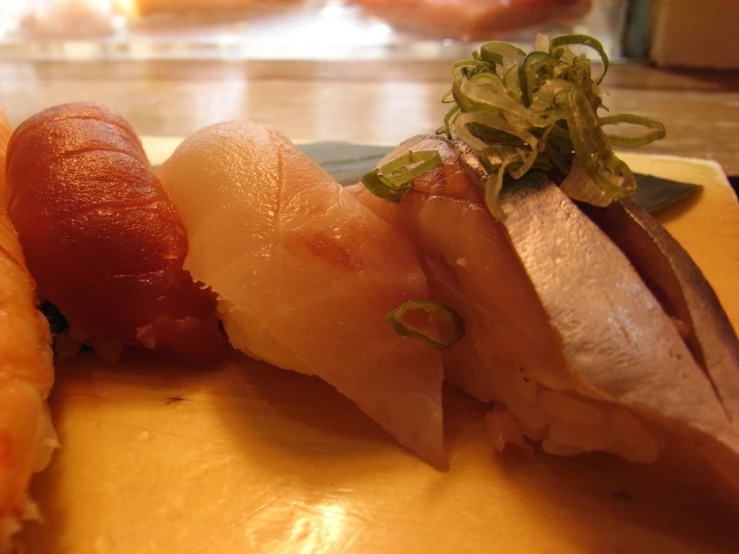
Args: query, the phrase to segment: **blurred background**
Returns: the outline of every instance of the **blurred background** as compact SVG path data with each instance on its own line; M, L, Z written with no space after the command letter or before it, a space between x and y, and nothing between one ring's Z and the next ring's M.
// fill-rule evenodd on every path
M249 119L273 125L293 139L389 143L438 128L448 107L439 101L449 88L452 62L467 58L482 42L499 38L531 50L538 34L585 33L599 38L613 62L605 83L610 93L606 105L615 113L637 113L665 122L668 137L646 147L645 151L719 160L728 175L739 175L739 159L736 155L739 124L739 49L734 45L735 22L739 20L739 0L0 0L0 104L14 125L42 109L59 103L83 100L101 101L124 115L142 135L182 137L209 123L230 119Z
M312 60L433 59L466 57L475 42L496 38L531 47L538 31L553 34L576 32L598 36L612 58L623 56L627 18L638 20L641 1L615 0L4 0L0 9L0 55L6 59L173 59L186 58ZM639 55L639 39L632 36L631 55Z

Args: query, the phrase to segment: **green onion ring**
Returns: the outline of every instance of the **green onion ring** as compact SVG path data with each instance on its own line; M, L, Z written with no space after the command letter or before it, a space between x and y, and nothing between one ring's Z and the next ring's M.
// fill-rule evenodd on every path
M402 198L412 187L415 178L441 165L442 161L438 152L434 150L426 151L410 151L406 154L364 175L361 182L369 191L377 196L394 203L400 202Z
M616 198L621 198L636 191L636 181L630 171L624 171L625 164L619 160L614 153L606 136L600 127L597 116L582 92L577 89L570 89L558 94L558 101L562 103L567 113L567 120L569 132L572 139L575 156L594 182L609 195Z
M509 43L501 41L491 41L482 45L480 49L480 59L501 67L502 72L505 73L509 67L517 65L527 55L524 51L517 47Z
M521 97L523 105L528 108L531 105L533 93L538 89L540 73L547 70L553 74L550 78L555 76L555 70L567 66L564 62L544 52L535 51L527 55L518 67L518 74L522 96Z
M398 335L406 336L417 340L431 347L442 350L449 348L465 335L465 326L463 318L453 309L442 304L430 301L408 300L387 314L386 320ZM453 329L452 336L442 342L434 339L422 329L413 326L403 319L407 312L417 310L425 312L431 317L452 325Z
M568 34L552 38L550 42L550 53L554 53L557 47L577 45L589 47L598 53L603 63L603 70L601 75L595 82L599 85L605 76L610 64L608 56L600 41L590 36L581 34Z
M666 133L664 125L659 122L646 117L632 114L620 114L616 115L600 118L599 123L601 127L609 125L615 125L623 123L631 124L645 127L652 131L638 137L622 137L614 135L605 134L611 144L615 146L634 147L644 146L661 139L665 137Z

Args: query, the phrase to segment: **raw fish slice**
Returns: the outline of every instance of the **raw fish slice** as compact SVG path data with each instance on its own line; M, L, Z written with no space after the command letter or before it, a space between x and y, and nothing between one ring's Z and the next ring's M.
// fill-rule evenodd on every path
M428 300L427 284L410 243L397 231L377 218L279 133L268 127L245 122L228 122L208 127L187 138L156 172L182 216L188 235L189 249L184 268L219 294L219 309L231 344L254 357L286 369L320 377L350 399L400 441L439 468L447 467L442 438L441 388L443 375L440 352L394 332L385 320L386 315L405 300Z
M739 489L739 428L729 415L736 407L725 406L710 380L693 357L673 321L648 289L628 259L611 240L590 221L558 187L540 175L526 177L518 185L505 189L501 195L501 206L508 215L504 223L512 243L538 294L554 328L562 338L563 348L576 390L582 395L614 402L682 434ZM734 360L726 359L722 369L732 372L736 383L737 368Z
M590 10L592 0L352 0L371 13L399 26L435 34L439 36L472 40L491 40L496 33L518 30L548 22L577 18L583 16Z
M480 198L482 170L478 160L462 145L437 137L416 137L401 145L379 165L413 150L436 150L441 154L443 165L415 179L412 190L397 204L388 203L358 186L351 189L357 197L411 238L425 269L433 299L447 303L466 317L467 337L445 353L447 377L478 398L501 401L516 418L528 438L541 441L545 451L566 456L592 450L613 452L635 462L651 462L658 456L662 442L674 429L689 439L733 481L737 466L737 431L708 378L691 355L676 326L619 248L554 185L543 178L528 177L505 188L500 200L508 216L503 222L492 217ZM719 306L700 314L701 318L716 318L706 329L724 329ZM534 352L548 344L550 361L532 365ZM735 339L723 332L714 336L729 352L736 348ZM723 374L736 374L736 365L730 356L721 355ZM511 335L499 334L507 325L531 340L512 343ZM497 314L496 329L477 313ZM715 354L720 348L706 339L701 343ZM516 438L506 418L505 434ZM444 210L433 207L445 203Z
M52 361L51 338L47 321L35 307L36 299L33 281L26 268L21 248L4 206L0 202L0 554L11 552L12 537L20 528L22 519L36 517L35 508L26 494L32 473L45 468L56 444L56 440L45 401L54 380ZM10 133L4 113L0 110L0 168L4 169L6 148ZM0 195L5 193L5 173L0 170Z
M660 302L665 312L677 322L679 330L699 365L705 370L726 410L735 421L739 418L739 343L734 330L715 293L701 271L683 248L661 225L644 210L629 200L620 200L612 203L606 209L586 208L585 212L611 239L626 255Z
M502 397L501 387L509 388L513 382L521 385L514 395L527 404L528 387L523 379L529 375L555 391L572 387L561 352L561 344L551 329L537 296L510 244L504 227L490 215L459 161L459 155L451 143L434 136L420 136L407 140L382 161L381 165L411 150L437 150L442 155L443 165L415 179L413 189L397 204L392 204L372 194L361 185L347 187L358 199L377 214L395 225L411 238L426 273L434 299L459 311L466 323L467 335L444 354L447 378L480 400L487 401Z
M39 293L58 307L77 336L87 337L92 344L103 342L157 348L188 363L207 364L217 359L225 351L226 341L219 331L213 295L194 282L181 266L188 248L185 233L176 211L153 174L139 140L132 128L122 117L102 105L77 103L47 109L24 122L14 133L8 148L8 209L24 248L30 271L38 283Z

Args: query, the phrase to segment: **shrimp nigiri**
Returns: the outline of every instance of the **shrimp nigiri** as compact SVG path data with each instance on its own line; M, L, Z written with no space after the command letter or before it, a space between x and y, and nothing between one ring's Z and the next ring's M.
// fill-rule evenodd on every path
M178 215L152 171L139 140L131 126L121 116L99 104L75 103L49 108L28 119L15 130L8 147L7 173L8 185L7 197L8 211L21 239L29 268L38 285L39 294L55 305L69 321L70 333L94 345L130 345L158 349L189 363L206 364L221 356L226 342L220 331L212 293L196 283L181 266L187 251L187 239Z
M156 172L180 213L188 233L189 249L184 267L218 294L220 312L228 337L236 348L278 367L320 377L356 404L402 443L438 467L446 467L443 439L441 397L443 371L439 351L409 337L398 335L386 320L387 314L406 301L428 301L429 293L418 260L408 240L369 211L275 129L242 121L212 125L189 136Z
M10 552L13 535L20 529L21 520L35 517L35 508L26 493L32 473L45 468L57 443L45 401L54 380L51 338L48 322L36 308L36 297L33 280L27 270L19 242L4 206L0 202L0 553ZM4 170L6 147L11 132L4 114L0 111L0 165ZM4 193L5 177L4 171L0 173L0 193Z

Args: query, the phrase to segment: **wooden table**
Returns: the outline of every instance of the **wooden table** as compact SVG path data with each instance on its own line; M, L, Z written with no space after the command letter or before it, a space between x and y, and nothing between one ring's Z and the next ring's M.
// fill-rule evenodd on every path
M381 62L200 62L166 61L135 62L0 62L0 101L14 124L49 105L76 100L99 100L122 112L141 134L183 136L205 125L224 119L249 118L274 125L291 138L377 142L397 142L415 133L431 131L440 124L446 107L438 101L450 85L449 62L438 61L385 63ZM739 175L739 73L662 70L640 65L614 65L605 81L612 93L606 104L615 112L636 112L663 121L669 130L666 139L642 150L647 151L718 160L728 175Z
M482 424L486 407L450 389L445 396L446 427L452 470L440 473L404 451L354 407L322 383L237 356L203 374L135 359L110 368L89 357L58 366L58 379L49 404L63 445L49 468L34 478L32 492L47 522L29 525L21 536L30 554L99 554L158 553L197 554L331 552L476 553L734 553L739 542L735 509L687 452L672 453L653 466L637 466L603 455L574 460L542 456L532 463L492 455ZM245 117L272 124L294 139L394 142L437 127L446 108L438 101L449 85L448 64L243 63L239 62L59 63L0 62L0 100L14 123L47 106L72 100L101 100L124 114L141 134L182 136L217 120ZM739 174L739 159L734 158L739 127L739 75L669 71L637 66L620 66L610 76L612 110L638 112L665 121L670 136L645 151L717 159L728 174ZM683 243L714 285L736 327L739 322L739 304L734 277L739 269L739 207L715 165L651 158L634 158L635 169L706 184L703 197L662 218L663 223Z

